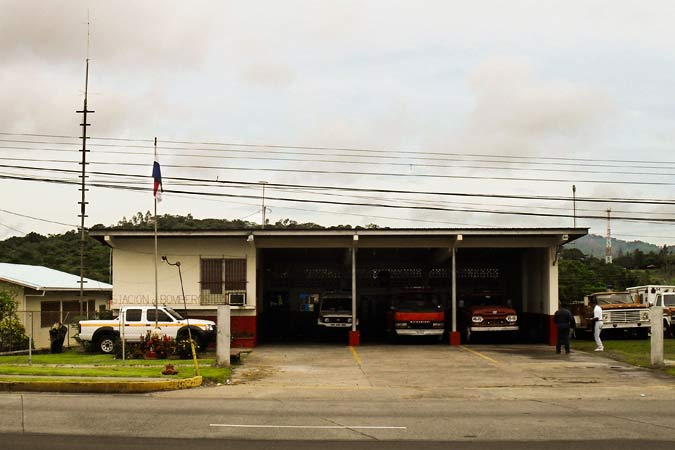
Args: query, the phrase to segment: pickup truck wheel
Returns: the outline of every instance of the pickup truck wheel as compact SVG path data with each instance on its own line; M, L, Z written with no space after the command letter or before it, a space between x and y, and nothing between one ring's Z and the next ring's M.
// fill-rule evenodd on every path
M195 340L195 344L196 350L201 352L205 350L208 344L207 345L206 339L198 335L193 336L193 338Z
M113 352L114 344L114 339L112 335L103 335L98 341L97 347L102 353L109 354Z
M194 343L196 351L201 351L205 350L207 345L206 340L197 333L193 331L192 335L192 339ZM183 340L189 342L189 336L187 332L182 332L177 336L176 340Z

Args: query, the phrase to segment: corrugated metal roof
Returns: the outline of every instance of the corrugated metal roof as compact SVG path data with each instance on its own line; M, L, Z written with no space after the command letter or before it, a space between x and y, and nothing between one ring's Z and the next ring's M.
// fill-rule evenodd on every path
M5 263L0 263L0 280L39 290L54 291L75 290L79 291L80 287L80 277L43 266L39 266ZM84 290L89 291L99 290L100 291L112 291L113 286L109 284L86 278L85 277Z
M317 237L330 236L350 236L356 234L363 236L400 236L405 235L432 236L447 235L451 236L459 234L467 235L504 236L540 236L544 235L553 236L567 234L571 241L588 234L588 228L566 228L561 228L393 228L371 229L360 228L354 229L335 229L331 228L319 229L300 229L296 228L280 229L253 229L245 230L241 229L159 230L158 236L164 238L170 237L177 238L202 237L235 237L252 235L257 236L279 237L290 236L313 236ZM107 237L146 238L155 234L152 230L125 229L99 229L90 231L89 235L103 243Z

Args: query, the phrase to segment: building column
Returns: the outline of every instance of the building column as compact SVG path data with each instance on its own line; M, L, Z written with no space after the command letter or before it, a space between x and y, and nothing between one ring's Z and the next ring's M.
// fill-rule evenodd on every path
M457 297L456 274L456 241L452 246L451 251L452 255L451 280L452 285L451 290L451 329L449 333L449 344L455 346L460 344L460 333L457 329Z
M549 327L548 340L549 345L554 346L557 340L557 328L552 317L558 308L559 299L558 294L558 246L553 246L548 248L546 262L545 283L543 287L544 293L544 310L542 311L548 320Z
M360 333L357 329L357 301L356 278L356 257L357 251L358 235L353 235L353 244L351 249L352 253L352 328L349 334L349 346L360 346Z

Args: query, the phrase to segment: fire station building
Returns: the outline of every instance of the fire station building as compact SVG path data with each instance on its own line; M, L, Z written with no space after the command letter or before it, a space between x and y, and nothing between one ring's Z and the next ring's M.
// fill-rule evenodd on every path
M231 305L232 347L254 347L260 343L286 341L312 341L317 339L317 304L323 294L339 291L351 294L354 320L349 343L381 342L386 332L385 322L391 296L411 290L423 290L438 295L446 312L446 342L458 345L463 326L462 309L474 302L486 300L511 305L516 310L520 326L519 339L531 342L550 342L555 336L551 318L558 306L558 263L561 246L587 234L587 228L384 229L288 229L159 231L157 235L157 260L155 256L155 236L152 231L101 229L90 232L91 236L113 249L113 290L110 309L119 309L122 305L154 304L155 300L180 312L186 307L189 317L215 319L217 305ZM167 262L180 262L180 270ZM155 266L157 270L157 295L155 288Z

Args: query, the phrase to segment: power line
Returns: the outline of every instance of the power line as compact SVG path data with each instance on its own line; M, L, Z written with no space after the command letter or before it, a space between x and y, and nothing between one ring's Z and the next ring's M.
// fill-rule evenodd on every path
M0 212L4 212L4 213L26 218L33 220L38 221L55 224L69 226L73 227L77 227L77 225L70 224L56 221L49 220L32 216L27 215L3 209L0 209Z
M657 176L674 176L675 172L636 172L634 168L662 168L654 166L633 166L631 171L620 171L614 170L610 172L598 170L572 169L536 168L520 167L479 166L459 164L431 164L386 162L388 166L466 169L513 171L547 172L562 173L579 173L638 176L642 175ZM237 156L172 154L171 157L201 158L214 159L275 161L284 162L319 163L353 165L375 165L382 166L382 162L360 161L352 161L321 159L275 158L267 156L260 157L254 156L241 157ZM31 158L4 157L0 160L35 162L75 163L75 161L67 160L51 160ZM133 163L127 162L123 163L107 161L91 161L91 164L108 165L126 165L145 166L145 163ZM137 152L107 151L106 154L121 154L139 156L147 156ZM571 166L626 167L624 166L583 164L565 164ZM165 167L182 168L194 168L194 165L180 164L164 165ZM40 148L35 150L44 151L71 152L72 150L62 149L46 149ZM198 166L199 168L214 169L228 169L221 166ZM27 148L10 147L23 150L29 149L33 150L36 148ZM476 162L485 162L496 163L501 161L480 161ZM549 164L547 163L526 163L530 164ZM522 163L507 163L511 164L524 164ZM1 146L0 148L10 148Z
M473 157L493 157L520 160L534 159L556 161L610 162L637 163L658 163L660 168L664 164L675 164L675 161L630 160L588 158L577 158L540 156L536 157L528 156L470 153L415 151L387 149L374 149L355 147L308 146L268 144L248 144L227 142L197 141L160 139L162 143L172 144L226 146L248 148L285 149L302 150L347 151L358 153L377 153L390 155L393 153L397 154L418 155L460 156ZM13 136L42 137L74 139L79 137L73 136L42 134L0 132L0 135ZM110 137L92 137L92 140L127 142L153 142L153 139L118 138ZM162 148L172 148L170 147L158 147ZM147 148L145 145L140 148ZM104 144L96 144L101 146Z
M21 234L25 236L27 233L24 232L18 229L0 222L0 226L2 226L16 232Z
M467 212L462 209L447 208L430 206L414 206L394 205L382 203L367 203L345 202L277 197L268 197L269 200L289 202L320 204L377 208L455 212ZM480 213L537 217L572 218L571 214L564 214L538 213L518 211L476 210L472 210L471 213ZM165 189L166 193L175 193L204 196L258 199L258 196L248 195L240 195L224 193L206 192L199 192ZM675 219L650 219L618 216L614 219L634 222L663 223L675 223ZM96 187L134 191L150 191L150 188L136 187L128 186L110 185L99 183L90 183L91 187ZM59 184L76 184L76 182L60 181L45 179L39 179L27 177L20 177L0 176L0 178L13 179L17 179L25 181L34 181L51 182ZM604 220L604 216L576 215L581 219Z
M569 183L578 183L624 185L663 186L670 186L675 185L675 182L637 181L572 179L552 178L547 179L542 178L506 177L471 175L454 175L428 174L392 173L347 171L308 169L300 169L236 167L218 167L217 170L225 170L290 173L301 173L323 175L374 176L381 177L408 178L451 179L480 180L505 181L530 182ZM216 167L208 166L193 165L188 167L191 169L216 169ZM184 168L185 167L168 164L163 164L163 167L167 167ZM134 163L127 163L124 165L143 166L147 166L146 164ZM0 165L0 167L12 167L14 166Z
M410 199L395 197L389 197L388 200L394 201L398 201L415 204L427 204L431 203L445 205L450 205L454 206L458 205L477 206L485 206L487 205L469 202L439 202L438 200ZM344 194L339 194L327 192L323 192L313 189L276 189L282 192L302 192L310 194L328 196L341 196ZM618 213L633 214L664 215L671 216L674 214L648 211L630 211L613 209L613 211ZM543 206L537 205L532 207L537 209L554 210L569 210L569 208L548 206ZM366 196L348 195L352 198L376 200L382 199L380 197ZM518 205L506 204L502 204L490 203L489 206L506 207L513 207ZM596 211L595 209L583 208L577 208L577 211Z
M493 198L500 198L537 200L571 201L572 197L555 196L496 194L461 193L454 192L422 191L371 188L361 188L334 186L301 185L295 184L267 183L271 187L296 187L331 190L389 193L424 195ZM651 204L660 205L675 205L675 200L669 199L646 199L577 197L576 202L609 203ZM183 177L163 177L163 179L169 180L186 181L208 183L203 186L212 186L216 184L259 186L259 182L233 181ZM79 173L75 170L49 168L30 166L0 165L0 167L28 170L47 171L62 173ZM109 176L149 179L149 175L131 174L124 174L109 172L92 171L91 174Z

